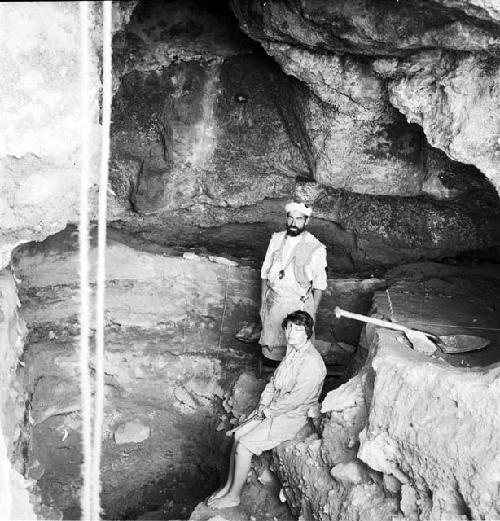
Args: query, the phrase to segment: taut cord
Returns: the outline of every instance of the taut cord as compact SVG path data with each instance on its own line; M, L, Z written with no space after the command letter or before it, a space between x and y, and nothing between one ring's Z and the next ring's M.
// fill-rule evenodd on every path
M81 519L86 521L91 519L91 485L92 481L91 442L91 420L90 416L91 404L91 394L89 364L90 300L89 275L89 225L88 198L90 162L89 157L89 145L91 121L91 112L89 98L89 68L90 56L89 33L89 11L87 2L79 2L80 20L81 58L81 126L82 130L80 200L79 231L80 302L80 360L82 415L82 444L83 450L81 504Z

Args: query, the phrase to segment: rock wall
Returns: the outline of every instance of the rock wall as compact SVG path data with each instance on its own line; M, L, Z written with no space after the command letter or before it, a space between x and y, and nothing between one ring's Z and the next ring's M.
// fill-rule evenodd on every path
M0 89L0 112L2 116L2 127L0 131L0 267L9 264L11 251L19 244L35 240L40 240L65 228L68 222L76 222L79 213L82 124L81 104L82 96L81 78L82 48L80 32L80 5L74 2L11 2L0 5L0 72L3 79ZM91 215L96 205L95 196L100 147L99 105L102 34L102 11L99 2L89 3L88 101L90 110L89 148ZM117 32L127 23L137 1L114 3L112 32Z
M498 428L496 416L490 413L497 408L500 373L497 365L483 371L455 368L399 345L394 334L380 332L378 342L381 348L372 362L375 373L375 383L368 424L361 436L360 458L374 469L396 478L401 484L401 496L400 507L406 519L455 519L465 516L474 519L497 519L500 515L498 494L500 478L498 471L500 449L496 432Z
M332 107L351 106L357 111L377 114L369 105L372 95L379 89L381 94L377 108L388 93L392 105L402 112L410 123L420 123L429 142L444 151L452 159L475 165L499 188L498 105L497 79L500 60L498 29L500 22L497 8L490 2L476 2L469 0L446 2L425 1L414 4L370 1L353 3L347 0L332 3L319 0L307 3L271 1L264 3L251 0L233 0L232 5L243 31L255 39L292 74L307 82L316 94ZM383 136L388 144L394 139L390 132L378 134L366 128L371 135L372 151L383 150ZM355 134L355 144L371 141L362 139L364 122ZM344 159L341 146L339 152L330 148L332 156ZM360 157L369 157L370 147ZM360 84L365 92L356 91Z
M298 144L292 142L282 122L275 98L290 91L278 66L270 59L262 59L262 53L255 53L254 44L241 34L230 11L194 1L148 4L136 9L126 30L115 41L115 59L117 88L113 110L111 184L121 206L143 214L179 209L188 209L204 220L203 206L235 207L253 204L265 198L280 198L290 192L296 172L308 171Z
M27 484L23 478L24 470L22 456L18 451L24 427L24 395L21 375L23 370L20 360L23 349L23 337L25 333L25 326L18 313L19 302L14 278L9 270L4 269L0 273L0 354L2 361L0 368L0 469L0 504L2 511L2 517L7 520L24 519L28 520L37 519L30 503Z
M243 320L256 311L256 290L254 271L198 258L167 257L157 253L136 250L117 242L110 242L107 251L105 354L105 416L101 475L103 487L101 501L107 515L113 517L133 516L158 504L166 504L164 515L173 518L186 516L191 504L217 486L220 465L224 464L224 445L217 431L215 412L220 409L224 390L244 366L249 368L256 354L255 349L232 339ZM78 334L79 290L77 245L75 235L62 233L41 244L24 247L16 262L16 274L22 281L21 297L24 317L29 328L25 358L26 368L25 384L30 405L31 441L26 463L28 475L39 484L44 505L56 507L67 517L79 516L79 500L81 453L80 380ZM92 267L91 284L95 283L96 250L92 248Z
M80 182L81 108L80 64L81 58L79 7L76 3L15 2L1 5L1 67L2 83L0 95L0 110L3 122L0 137L1 216L0 247L3 267L9 262L11 250L18 244L43 238L64 228L69 220L77 220ZM91 144L97 139L98 96L100 85L98 74L98 57L95 47L91 46L89 73L89 101L92 108L92 126ZM95 178L97 150L93 147L91 184Z
M141 5L135 10L126 29L115 37L115 86L111 180L114 226L163 245L207 248L209 252L256 259L264 254L270 232L283 225L283 203L293 198L308 198L304 191L325 190L329 196L307 199L321 209L311 228L328 246L330 265L340 272L364 270L422 258L437 258L498 245L498 193L474 164L491 178L495 165L495 36L487 37L489 29L471 19L467 40L462 36L455 12L433 5L430 12L416 8L366 3L349 7L344 1L331 6L313 2L302 8L292 2L231 2L242 30L261 44L261 48L241 33L229 9L192 2ZM431 93L438 81L450 91L442 98ZM409 30L408 42L393 30L393 22ZM356 23L361 23L373 37L369 39ZM477 71L473 88L469 88L472 71ZM415 107L404 108L412 90L411 98ZM449 35L439 40L442 27ZM475 160L466 157L474 147ZM436 50L426 50L432 40ZM463 227L471 233L456 233Z
M490 201L491 187L476 168L456 161L475 165L495 182L498 167L496 79L498 75L498 43L496 10L487 5L465 2L425 2L416 6L376 2L328 4L317 0L299 9L299 3L236 1L231 4L238 21L228 7L193 0L189 2L147 3L126 2L114 5L114 91L109 217L118 227L177 245L204 240L212 254L232 248L230 253L255 258L263 253L270 232L282 223L282 202L301 195L296 183L306 181L358 194L395 196L392 207L400 205L399 197L414 198L414 206L420 206L421 196L447 201L454 215L430 209L430 217L440 222L469 220L463 202ZM80 119L79 108L79 18L77 5L35 3L2 5L3 73L2 111L5 116L0 151L3 202L0 236L5 266L13 247L21 242L40 240L78 218ZM416 231L410 213L403 212L398 223L403 242L372 225L369 240L354 226L360 205L369 221L387 213L384 200L368 198L355 205L348 204L338 221L319 222L316 230L329 238L332 265L345 272L415 260L407 246L415 232L422 236L424 256L456 254L436 247L429 221ZM95 137L98 130L100 11L92 9L91 92ZM480 229L497 202L475 205L475 228ZM461 240L461 251L491 244L489 238ZM92 174L96 174L97 147L93 147ZM257 235L250 248L248 234ZM381 255L381 245L392 253Z

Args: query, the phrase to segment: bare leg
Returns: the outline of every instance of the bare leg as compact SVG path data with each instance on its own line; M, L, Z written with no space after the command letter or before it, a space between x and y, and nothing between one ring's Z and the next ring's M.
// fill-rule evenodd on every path
M253 454L240 443L236 443L234 478L229 490L224 497L221 497L212 501L210 506L215 509L228 508L239 505L241 492L246 481L248 473L250 469Z
M210 506L213 501L226 495L230 488L234 479L235 463L235 455L237 442L234 440L231 451L230 458L230 462L227 480L224 486L215 492L208 498L207 503Z

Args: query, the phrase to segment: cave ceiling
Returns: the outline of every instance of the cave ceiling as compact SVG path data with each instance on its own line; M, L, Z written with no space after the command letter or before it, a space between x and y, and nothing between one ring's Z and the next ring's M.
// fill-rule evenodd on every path
M500 10L490 2L426 1L264 1L198 2L139 2L125 28L114 36L114 86L111 182L114 195L112 209L113 226L165 246L198 247L225 251L238 257L262 255L270 233L283 224L282 203L297 196L322 209L311 229L334 252L330 260L341 269L352 270L373 264L388 265L407 260L452 256L465 251L493 248L500 242L498 197L500 149Z

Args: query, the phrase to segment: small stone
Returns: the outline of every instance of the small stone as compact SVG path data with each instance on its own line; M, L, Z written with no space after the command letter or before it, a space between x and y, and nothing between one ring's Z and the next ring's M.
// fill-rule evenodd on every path
M114 439L117 444L132 443L139 443L147 439L150 435L150 427L141 423L139 420L128 422L119 426L114 433Z
M401 482L394 476L390 474L384 473L383 478L383 482L386 489L391 493L396 494L400 492L401 488Z
M224 257L214 256L209 256L208 259L212 262L228 266L237 266L240 265L236 262L231 260Z
M258 477L258 481L262 483L264 485L273 481L273 477L271 473L268 469L264 469L264 470Z

